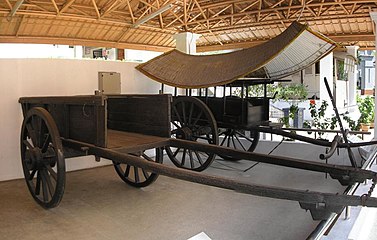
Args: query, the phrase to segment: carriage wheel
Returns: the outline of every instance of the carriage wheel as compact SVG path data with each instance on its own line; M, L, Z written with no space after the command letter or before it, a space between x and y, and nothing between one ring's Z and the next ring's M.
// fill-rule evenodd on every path
M245 151L252 152L254 151L258 143L260 135L258 131L253 130L247 131L244 130L227 128L218 135L223 137L220 143L220 146L228 147L236 149ZM226 160L231 160L235 161L240 159L225 155L224 156L223 154L219 156Z
M157 178L159 174L152 173L140 168L126 164L121 163L113 162L116 172L123 181L132 186L137 187L145 187L149 185L154 182ZM146 151L140 154L132 154L140 157L148 161L159 163L163 162L163 148L155 148L155 157L148 156Z
M172 119L171 124L172 128L171 135L174 138L192 141L203 142L218 145L218 134L217 125L213 115L208 107L201 101L193 97L177 97L172 104ZM178 167L196 171L201 171L207 168L211 164L215 157L215 154L198 151L185 148L177 148L165 147L167 154L172 162Z
M22 124L20 144L21 148L21 154L23 170L26 182L30 192L36 202L45 208L52 208L57 206L60 202L63 196L65 185L65 161L63 153L63 149L58 129L52 117L47 110L37 107L29 110Z

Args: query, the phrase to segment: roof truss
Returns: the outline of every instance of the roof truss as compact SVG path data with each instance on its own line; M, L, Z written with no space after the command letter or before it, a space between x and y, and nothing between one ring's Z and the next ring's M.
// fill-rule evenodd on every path
M374 25L368 13L377 10L377 1L367 0L251 0L135 0L0 0L0 14L1 18L0 42L21 40L28 41L33 37L47 41L58 38L62 41L69 39L93 44L107 42L115 47L130 44L135 45L157 47L167 50L174 47L174 40L163 41L163 37L170 39L173 34L186 31L202 34L202 38L197 42L200 50L231 48L238 46L254 45L271 38L282 32L292 21L299 20L307 23L314 29L346 45L357 44L363 47L374 47ZM136 29L131 28L133 24L144 17L153 13L167 4L173 4L173 7L142 24ZM93 29L98 29L106 28L107 36L92 31L92 34L86 32L86 28ZM149 34L153 37L142 38L141 34Z

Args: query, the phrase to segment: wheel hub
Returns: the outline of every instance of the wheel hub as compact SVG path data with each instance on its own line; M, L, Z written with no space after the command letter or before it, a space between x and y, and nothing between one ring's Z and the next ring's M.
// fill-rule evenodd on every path
M37 148L30 149L29 152L30 156L28 164L29 164L31 170L32 169L40 169L47 165L49 165L54 168L56 161L57 160L53 157L51 157L55 155L54 154L53 150L49 149L44 153L42 153L42 149L35 147Z
M192 130L188 127L184 127L180 129L179 129L176 134L176 138L185 140L189 140L192 141L193 139L193 134Z

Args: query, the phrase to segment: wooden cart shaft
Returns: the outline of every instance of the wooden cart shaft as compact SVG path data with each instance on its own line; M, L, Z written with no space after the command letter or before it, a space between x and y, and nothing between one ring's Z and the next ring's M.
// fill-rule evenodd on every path
M172 167L152 162L146 161L138 157L128 154L118 152L111 149L98 147L93 145L67 139L63 139L64 144L77 149L87 148L87 154L93 155L114 161L138 167L159 174L187 181L236 191L242 193L265 197L288 200L298 201L301 207L310 211L314 220L322 220L327 218L333 213L340 213L345 206L360 206L377 207L377 198L366 196L353 196L315 192L278 187L274 187L263 185L251 184L239 181L224 178ZM197 144L205 146L205 144L195 143Z

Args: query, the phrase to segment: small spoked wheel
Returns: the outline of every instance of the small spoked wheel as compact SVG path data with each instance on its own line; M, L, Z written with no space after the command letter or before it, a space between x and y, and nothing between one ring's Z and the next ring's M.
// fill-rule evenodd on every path
M62 145L58 129L52 117L46 109L38 107L36 107L29 110L22 124L20 144L21 148L21 154L23 170L26 182L29 190L36 202L45 208L52 208L57 206L63 197L65 185L65 162Z
M224 129L220 132L219 136L221 140L220 142L220 146L228 147L233 148L237 150L252 152L254 151L258 143L260 135L258 131L252 130L246 130L236 129L226 128L228 129ZM235 161L240 160L240 159L225 155L223 155L223 154L219 156L226 160L231 160Z
M144 169L126 164L121 163L113 162L116 172L123 181L132 186L137 187L145 187L149 185L154 182L158 178L158 174L144 170ZM163 162L163 148L156 148L154 153L150 153L154 150L146 150L141 153L137 154L131 154L137 156L138 156L148 161L159 163Z
M175 98L172 104L171 136L173 138L191 141L195 141L205 143L217 145L218 143L218 135L217 124L209 108L201 101L193 97L187 97L183 96ZM198 151L185 148L178 148L166 147L165 149L170 160L178 167L196 171L201 171L207 168L211 164L215 157L215 154Z

